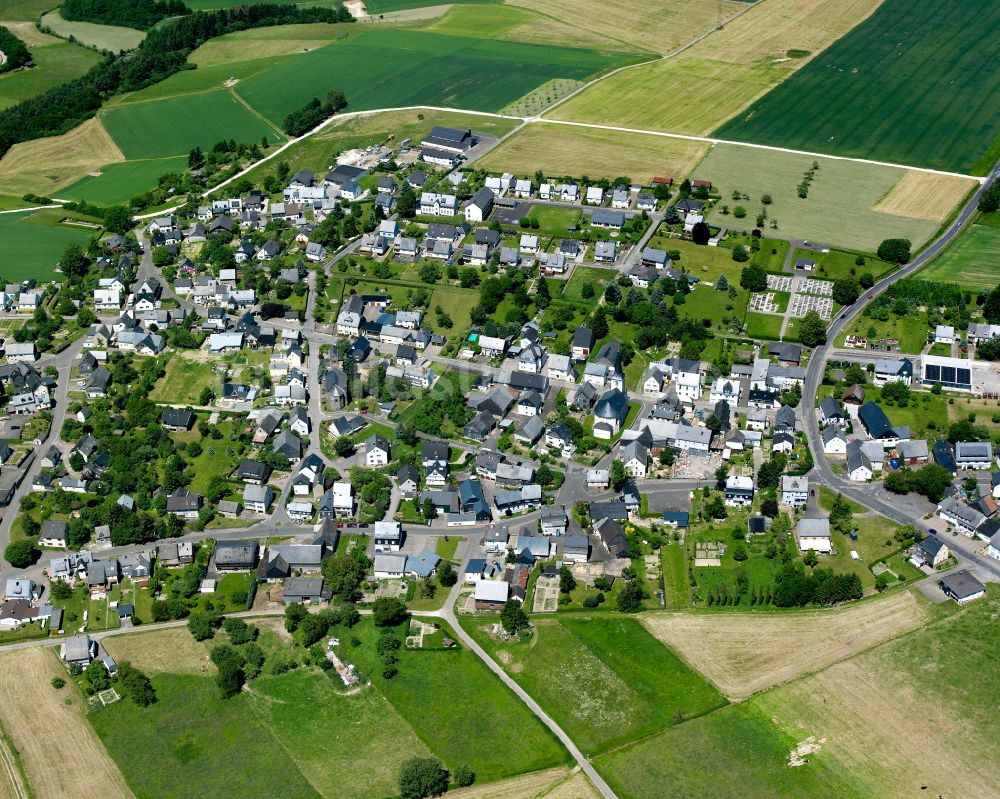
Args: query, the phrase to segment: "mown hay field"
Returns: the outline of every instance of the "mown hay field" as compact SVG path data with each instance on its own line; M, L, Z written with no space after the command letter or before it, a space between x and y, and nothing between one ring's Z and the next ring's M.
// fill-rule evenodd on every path
M39 195L46 196L92 172L100 170L102 166L126 160L125 156L98 119L93 118L60 136L42 138L16 144L0 159L0 182L5 192L20 195L31 192Z
M115 764L86 720L83 697L71 683L58 690L51 685L52 678L60 677L68 682L68 674L54 650L48 647L35 647L0 655L0 723L19 755L32 793L38 799L54 799L72 796L100 796L109 799L130 799L133 795ZM79 764L80 768L64 767L68 764Z
M802 66L872 13L880 0L766 0L675 57L620 72L600 82L556 108L549 117L699 135L707 135Z
M939 222L943 222L954 208L978 185L974 180L909 169L891 190L874 206L874 210L894 215Z
M611 8L600 0L512 0L512 6L525 8L565 24L633 49L665 54L688 42L716 25L720 14L724 20L746 7L746 3L723 0L722 5L716 0L673 0L652 4L645 0L618 0Z
M755 226L757 212L766 207L769 228L776 219L778 235L802 238L869 252L874 251L883 239L891 237L908 238L918 247L936 232L940 222L904 215L894 215L876 207L905 177L906 171L900 168L751 148L738 145L722 144L715 146L694 171L693 178L712 181L722 198L709 215L710 222L733 229L751 230ZM967 182L961 178L950 178L958 185L958 191L942 190L927 204L925 215L936 214L943 218L950 214L964 194ZM818 164L805 199L798 197L798 186L814 163ZM739 204L749 212L743 220L721 213L725 204L731 211ZM731 200L733 190L749 196L749 200ZM773 202L766 206L760 201L764 194L770 194Z
M869 19L839 40L790 79L717 130L719 137L960 172L978 171L983 174L992 165L978 162L1000 133L1000 119L988 99L1000 93L1000 61L985 54L991 51L1000 19L1000 5L988 0L931 0L917 5L903 0L886 0ZM809 108L822 108L822 114L803 113Z
M701 142L643 134L552 124L538 123L529 125L508 139L479 161L479 166L494 171L510 171L516 174L533 175L538 169L549 175L570 175L612 179L619 176L627 176L635 181L646 182L656 175L672 176L680 179L689 174L708 150L708 145Z
M738 613L686 614L645 614L642 620L648 630L711 680L729 699L738 700L816 670L916 628L929 617L925 605L908 591L900 590L886 597L831 610L818 610L811 612L754 614Z

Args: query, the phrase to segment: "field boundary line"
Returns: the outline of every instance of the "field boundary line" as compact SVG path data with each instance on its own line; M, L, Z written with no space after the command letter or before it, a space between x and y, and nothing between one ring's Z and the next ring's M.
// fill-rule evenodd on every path
M250 105L233 89L236 87L230 87L226 89L237 102L245 107L249 111L281 136L287 138L287 134L271 121L264 116Z
M729 145L839 161L852 162L875 166L880 166L957 178L976 180L981 186L988 178L926 167L847 156L842 156L755 143L724 139L708 136L703 136L610 125L544 118L530 118L525 120L526 124L548 124L592 128L618 132L640 134L700 142L715 145Z
M14 799L33 799L34 794L30 789L25 775L19 761L19 757L12 741L5 731L0 728L0 759L3 765L3 770L7 777L13 794Z
M678 56L716 31L740 17L754 8L759 6L766 0L757 0L757 2L746 2L745 7L710 28L667 54L635 64L629 64L609 71L588 82L564 97L557 100L538 114L532 119L539 119L543 116L587 89L608 78L623 71L641 66L653 64Z
M22 213L41 210L45 209L62 208L64 204L70 202L69 200L54 200L52 204L42 205L30 207L5 210L0 211L0 214L11 214Z

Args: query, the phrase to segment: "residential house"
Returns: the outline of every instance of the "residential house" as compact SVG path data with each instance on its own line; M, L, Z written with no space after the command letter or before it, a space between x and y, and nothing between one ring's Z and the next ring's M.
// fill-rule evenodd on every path
M797 535L800 551L804 553L810 550L818 553L829 554L832 550L829 518L804 518L799 520L797 527Z

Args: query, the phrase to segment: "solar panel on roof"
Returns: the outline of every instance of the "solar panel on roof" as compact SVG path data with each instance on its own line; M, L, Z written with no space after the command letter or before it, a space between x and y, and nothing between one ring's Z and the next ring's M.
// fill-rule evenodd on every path
M965 368L957 368L957 382L960 384L971 384L971 373L969 369Z
M941 375L940 367L935 364L928 364L926 367L926 379L940 383Z
M955 382L955 368L950 366L941 366L941 372L942 382L951 383Z

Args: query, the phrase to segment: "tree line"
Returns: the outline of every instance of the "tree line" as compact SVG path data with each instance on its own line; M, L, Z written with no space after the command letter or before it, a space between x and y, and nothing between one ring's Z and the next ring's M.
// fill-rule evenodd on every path
M323 102L316 96L302 108L287 115L283 124L283 128L291 137L298 137L311 130L323 121L337 113L347 106L346 96L340 91L330 91Z
M0 25L0 51L5 56L5 60L0 66L0 74L20 68L32 62L32 58L25 44L6 27Z
M0 157L15 143L43 137L60 135L93 116L106 100L117 93L136 91L161 81L183 69L194 68L186 61L189 53L208 40L225 34L254 28L296 23L351 21L351 15L343 8L302 8L289 4L263 4L188 14L149 31L142 43L134 51L119 55L108 54L106 58L83 75L0 112Z
M120 26L146 30L167 17L184 15L191 12L180 0L65 0L59 8L60 16L68 20Z

